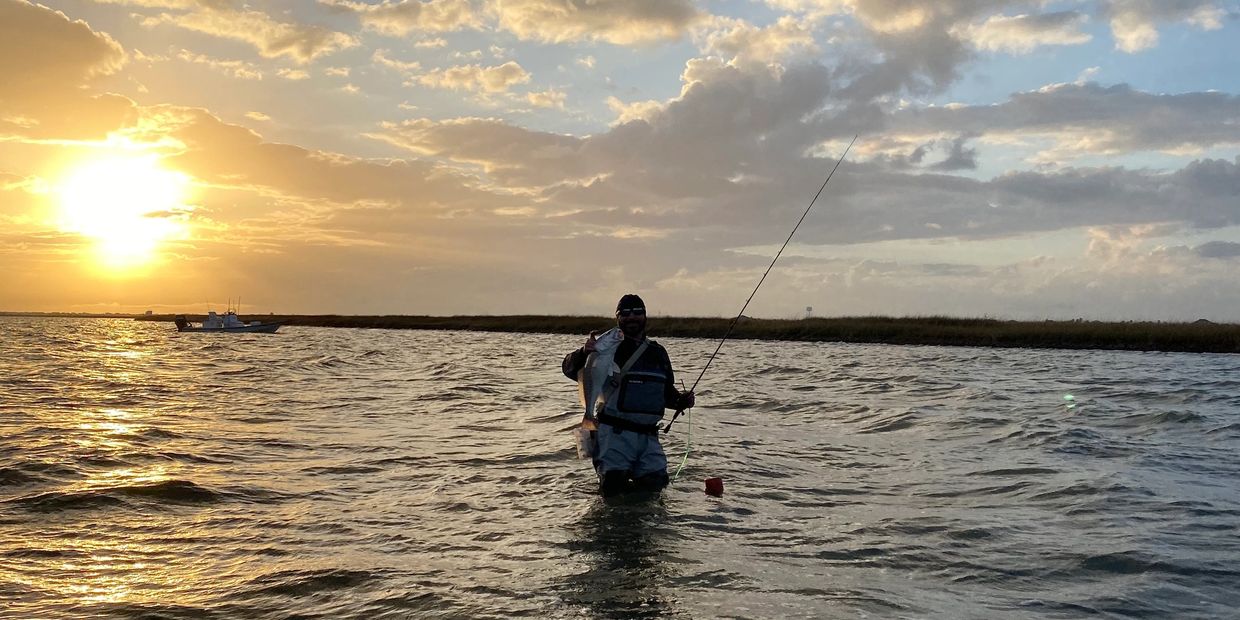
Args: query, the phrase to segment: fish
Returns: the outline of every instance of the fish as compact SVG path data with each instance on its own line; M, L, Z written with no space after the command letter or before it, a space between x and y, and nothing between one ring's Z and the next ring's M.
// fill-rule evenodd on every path
M578 383L580 402L583 407L582 427L593 431L597 426L597 411L607 397L607 384L609 376L618 370L614 363L614 355L619 344L623 339L623 334L617 326L596 337L595 350L587 356L585 364L578 374Z

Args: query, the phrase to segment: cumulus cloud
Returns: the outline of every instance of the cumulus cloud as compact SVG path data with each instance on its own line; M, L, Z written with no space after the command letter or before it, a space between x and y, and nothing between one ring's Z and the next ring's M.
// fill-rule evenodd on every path
M1109 18L1117 49L1131 54L1156 46L1159 40L1158 23L1181 21L1205 30L1218 29L1225 14L1219 3L1213 0L1110 0L1104 3L1103 13Z
M0 3L0 76L0 107L7 100L50 91L68 90L90 78L115 72L125 64L126 54L120 44L106 34L97 32L84 22L71 20L64 14L24 0L6 0Z
M21 0L0 1L0 76L0 131L11 139L100 139L132 114L134 104L126 98L112 95L92 95L82 89L95 77L114 73L124 65L128 57L121 46L109 36L95 31L84 22L71 20L62 13Z
M784 16L768 27L757 27L740 20L715 19L715 27L707 30L700 36L702 45L705 51L741 62L754 62L762 64L770 64L780 62L796 52L812 52L817 49L812 32L808 27L791 16Z
M520 38L555 43L583 40L603 41L622 45L676 39L687 33L690 26L704 17L691 0L506 0L495 5L499 27L511 32Z
M978 52L1027 53L1041 45L1080 45L1090 38L1083 28L1087 19L1083 11L1068 10L1044 12L1049 3L1039 0L944 0L933 2L907 2L900 0L765 0L769 6L804 16L808 21L823 22L825 17L848 16L860 25L864 34L860 37L843 32L834 37L834 49L852 49L850 54L838 61L839 77L850 82L847 92L854 100L864 102L904 93L919 94L941 91L958 79L960 67ZM1219 28L1226 14L1217 0L1100 0L1096 5L1102 18L1109 22L1119 49L1132 52L1156 45L1159 24L1181 21L1204 29ZM873 49L866 59L865 47Z
M532 78L516 61L510 61L501 65L485 67L478 65L463 65L434 70L416 77L418 82L429 87L479 92L498 93L506 92L515 85L527 82Z
M975 47L983 50L1027 54L1040 46L1053 45L1077 45L1089 42L1092 37L1080 29L1089 21L1085 14L1072 11L1064 11L1037 15L1019 15L1010 17L1001 15L992 16L981 22L957 27L954 31L957 35L972 42Z
M405 36L415 32L442 32L481 27L481 19L468 0L389 0L376 4L344 0L319 0L323 4L339 10L356 14L366 28L393 37Z
M973 141L1030 134L1057 135L1086 127L1127 148L1173 147L1191 139L1203 144L1230 140L1219 125L1236 126L1237 98L1223 94L1151 95L1123 87L1104 88L1093 84L1065 85L1017 95L1002 105L899 110L886 117L847 108L824 113L823 102L833 95L830 71L818 65L793 65L782 71L747 69L718 60L700 59L686 65L681 94L668 102L649 102L606 132L582 138L526 130L494 119L421 120L387 126L373 136L418 153L478 166L498 185L540 195L539 212L560 213L567 224L605 229L623 225L645 230L709 231L719 242L749 242L770 236L772 223L803 209L804 189L815 187L853 128L883 131L897 145L901 136L930 135L911 144L903 166L923 168L921 175L893 170L889 161L852 158L833 182L832 225L806 223L806 237L826 244L898 239L981 238L1118 223L1133 225L1171 221L1198 228L1215 228L1240 222L1233 206L1240 169L1234 161L1203 160L1172 172L1086 167L1008 173L989 181L928 173L977 169L979 155ZM879 137L872 134L863 138L858 154Z
M567 94L561 90L553 89L549 89L544 91L526 93L526 100L532 105L542 108L549 108L564 109Z

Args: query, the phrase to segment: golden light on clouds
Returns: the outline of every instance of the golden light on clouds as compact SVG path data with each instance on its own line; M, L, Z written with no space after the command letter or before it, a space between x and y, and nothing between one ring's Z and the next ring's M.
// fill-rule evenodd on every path
M95 240L97 266L111 273L118 274L151 263L162 241L180 236L187 232L184 218L190 179L186 174L161 168L156 155L124 156L88 161L70 169L56 185L56 193L59 203L59 224L62 231L77 233Z

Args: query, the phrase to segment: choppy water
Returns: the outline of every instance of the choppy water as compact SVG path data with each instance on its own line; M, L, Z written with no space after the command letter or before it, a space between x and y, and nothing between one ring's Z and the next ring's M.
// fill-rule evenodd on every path
M576 419L574 386L559 374L559 359L580 337L285 327L278 336L176 334L169 325L118 320L0 318L0 614L7 617L234 618L627 617L1203 618L1236 617L1240 591L1240 356L747 342L729 342L703 382L692 424L693 450L681 478L659 501L608 506L593 496L594 475L575 456L567 426ZM685 381L695 377L714 342L665 339ZM700 490L707 475L725 479L726 496L710 499ZM677 461L690 425L681 423L666 444Z

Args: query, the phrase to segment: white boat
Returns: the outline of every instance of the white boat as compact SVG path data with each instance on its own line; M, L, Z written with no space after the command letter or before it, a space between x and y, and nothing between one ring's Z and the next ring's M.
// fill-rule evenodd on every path
M221 316L213 311L209 311L205 321L200 325L196 326L190 323L184 315L177 315L174 321L179 332L249 333L275 333L282 324L280 321L264 323L258 321L242 322L234 310L229 310Z

